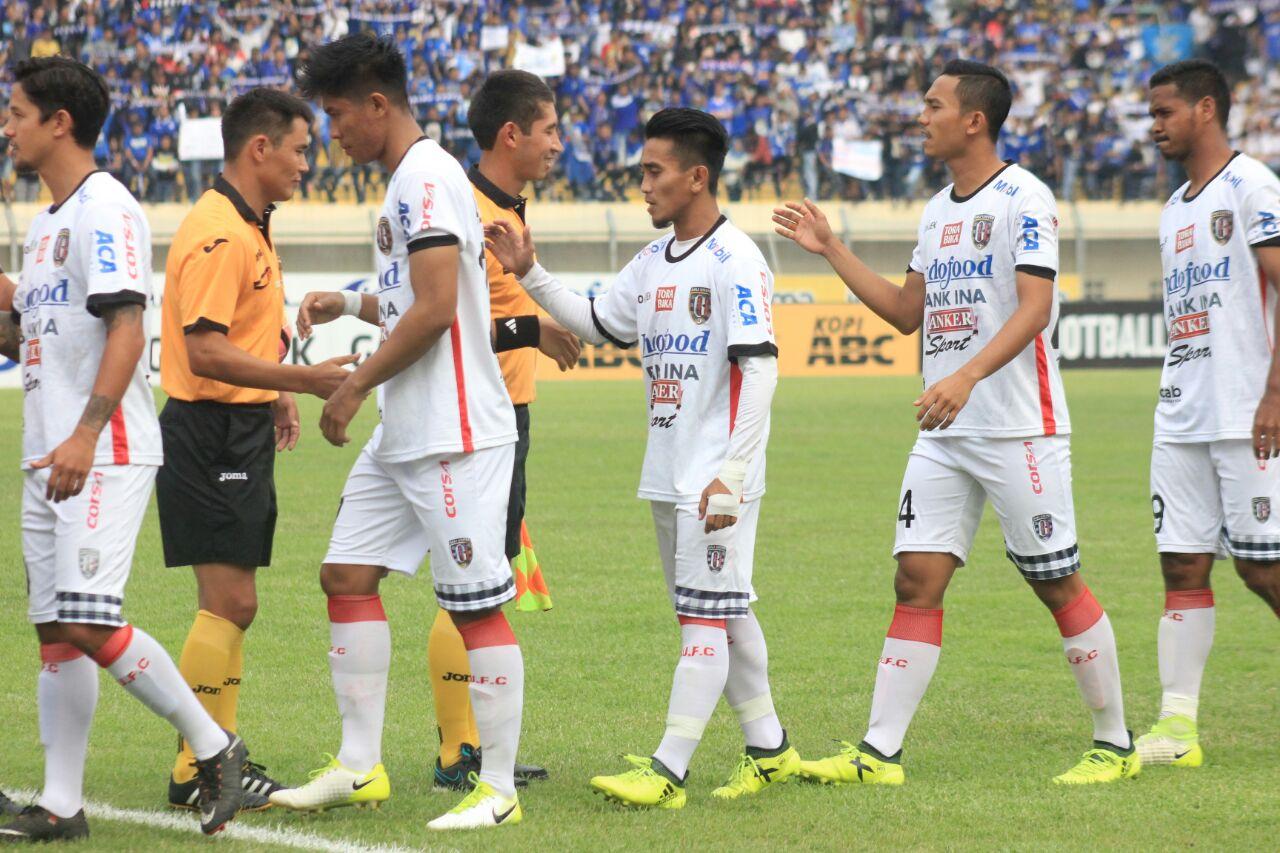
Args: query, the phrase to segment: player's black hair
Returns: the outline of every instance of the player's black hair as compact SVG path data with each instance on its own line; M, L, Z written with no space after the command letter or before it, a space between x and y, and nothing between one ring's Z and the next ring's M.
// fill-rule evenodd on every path
M987 119L989 136L993 142L998 139L999 132L1009 113L1012 105L1012 89L1005 74L993 66L970 60L953 59L946 63L940 74L959 78L956 91L962 111L980 111Z
M709 189L714 195L728 147L728 134L719 120L708 112L690 108L665 108L654 114L645 125L644 133L645 139L668 139L672 142L682 165L686 169L699 164L707 166L709 174Z
M1151 88L1172 83L1180 96L1190 104L1195 104L1207 96L1214 100L1218 123L1226 129L1231 105L1230 86L1221 70L1214 63L1201 59L1189 59L1170 64L1156 71L1148 81Z
M473 97L468 112L468 124L480 149L487 151L493 148L499 130L508 122L514 122L524 134L529 134L543 104L555 102L555 95L547 84L537 75L517 69L503 69L490 74Z
M283 137L290 129L295 119L302 118L310 127L315 117L309 105L300 98L279 90L261 87L249 90L235 98L222 116L221 129L225 160L230 161L238 155L250 138L260 134L266 135L274 145L279 145Z
M77 145L86 149L93 149L110 108L109 90L102 76L84 64L66 57L56 56L23 60L16 64L13 71L15 84L21 84L24 94L39 108L41 121L46 121L59 110L65 110L73 120L72 136Z
M315 48L302 64L298 82L303 96L311 98L324 96L362 98L374 92L382 93L391 103L408 108L407 71L403 55L393 40L362 31Z

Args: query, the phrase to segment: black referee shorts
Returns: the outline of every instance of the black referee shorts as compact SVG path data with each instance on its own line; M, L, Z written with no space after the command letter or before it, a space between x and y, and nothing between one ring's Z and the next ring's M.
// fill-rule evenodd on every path
M530 423L529 408L527 404L518 404L514 406L518 437L515 450L514 466L509 497L506 536L506 557L510 560L518 556L521 550L521 528L524 518L526 499L526 483L525 466L530 446Z
M159 416L165 461L157 475L156 492L165 562L168 567L212 563L227 563L248 567L269 566L277 513L274 479L275 440L271 404L237 404L169 399Z

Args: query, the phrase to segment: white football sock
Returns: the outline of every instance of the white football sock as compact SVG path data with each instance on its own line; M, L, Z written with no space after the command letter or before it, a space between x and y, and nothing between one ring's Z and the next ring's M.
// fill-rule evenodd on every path
M692 756L725 687L730 666L726 628L692 620L688 617L681 617L682 653L674 673L665 734L654 756L676 776L682 778L686 775Z
M1126 749L1131 746L1130 737L1125 721L1118 658L1113 630L1107 616L1087 587L1076 599L1053 614L1062 635L1063 647L1082 696L1093 717L1094 725L1093 739Z
M380 598L376 595L336 595L328 598L331 634L331 645L328 656L336 701L342 721L342 741L337 760L349 770L364 774L381 762L381 741L384 719L387 683L391 652L391 636Z
M504 614L499 610L485 617L456 624L466 646L472 679L469 686L472 706L481 743L481 769L479 778L504 797L515 797L514 768L522 720L524 670L521 650Z
M1176 715L1184 715L1196 720L1198 711L1198 700L1203 673L1212 645L1215 626L1215 608L1212 590L1207 589L1166 591L1165 610L1158 627L1158 665L1163 690L1160 718Z
M779 748L785 736L772 701L768 676L768 651L763 631L753 610L749 610L746 619L726 619L729 666L724 692L725 697L737 716L747 746L768 750Z
M59 817L70 818L83 808L83 781L89 734L98 696L98 666L69 643L41 644L42 668L37 681L40 736L45 755L44 787L37 804Z
M936 669L940 654L943 611L897 605L879 660L868 728L863 740L887 758L899 753L907 730Z
M104 644L95 657L96 662L108 671L124 689L140 701L154 713L169 721L191 747L197 759L202 760L212 757L228 746L228 736L212 719L199 703L169 655L156 640L138 627L127 625L120 629Z

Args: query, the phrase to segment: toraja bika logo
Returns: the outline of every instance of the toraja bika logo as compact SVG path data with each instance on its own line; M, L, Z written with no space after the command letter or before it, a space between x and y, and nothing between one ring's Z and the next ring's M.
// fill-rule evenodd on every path
M390 223L387 217L383 216L378 221L376 232L376 238L378 249L385 255L389 255L391 251L393 243L393 237Z
M1175 244L1175 255L1193 247L1194 245L1194 223L1179 230L1176 235Z
M981 214L974 217L971 233L972 242L977 249L985 249L990 241L993 232L994 216L985 214Z
M944 225L941 234L939 247L944 248L960 244L963 222L963 220Z
M673 285L668 286L662 286L657 289L654 312L671 311L674 307L676 287Z

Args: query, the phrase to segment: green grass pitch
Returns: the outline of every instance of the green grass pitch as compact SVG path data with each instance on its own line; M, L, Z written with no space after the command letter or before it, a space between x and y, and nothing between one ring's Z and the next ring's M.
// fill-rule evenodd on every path
M1217 572L1218 627L1200 714L1208 763L1197 771L1150 768L1136 780L1093 789L1060 790L1049 783L1089 746L1090 727L1051 620L1005 558L992 512L987 512L969 566L959 572L946 602L945 645L939 669L905 744L908 785L895 790L786 785L755 798L721 805L707 796L737 761L741 738L731 713L722 704L692 765L689 806L681 812L643 813L612 808L590 795L589 776L623 769L619 753L651 751L660 739L679 636L664 592L648 508L634 497L644 439L645 404L638 383L544 383L533 412L529 523L557 605L551 613L511 615L528 668L522 758L549 766L553 779L524 793L524 824L468 836L429 837L424 824L458 800L429 788L437 738L425 671L425 640L435 607L428 577L389 580L382 588L395 646L383 747L394 795L380 814L345 809L312 818L277 812L243 817L242 824L304 831L342 842L421 848L541 850L947 848L1274 848L1280 784L1275 733L1280 705L1277 621L1223 562ZM783 380L777 394L756 560L757 610L769 639L773 695L793 742L807 757L827 754L834 738L859 740L867 720L875 664L893 607L891 546L901 472L915 433L911 405L918 379ZM347 449L328 447L317 430L319 406L306 401L302 446L277 461L281 513L274 566L259 573L260 610L247 642L240 729L258 759L283 780L299 783L338 746L339 726L326 663L328 628L317 577L341 485L376 412L366 403ZM1066 379L1073 421L1075 499L1085 576L1111 617L1118 638L1130 726L1141 732L1157 712L1156 628L1163 601L1153 542L1147 482L1156 373L1070 372ZM42 765L34 700L38 662L33 633L26 623L19 530L19 396L5 391L0 441L7 463L0 490L0 540L7 554L0 586L0 718L5 722L0 787L38 789ZM104 678L88 763L86 793L91 800L129 809L161 810L175 739L167 727ZM126 616L156 636L176 658L195 609L192 574L163 568L155 515L145 523L126 603ZM183 849L198 840L178 832L92 818L93 850ZM224 849L264 849L261 844L225 839Z

